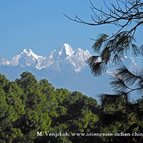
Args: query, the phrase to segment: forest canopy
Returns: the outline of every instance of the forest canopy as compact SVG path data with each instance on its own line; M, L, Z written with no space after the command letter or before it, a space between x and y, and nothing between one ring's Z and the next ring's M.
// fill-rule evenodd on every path
M120 142L125 143L129 140L134 140L134 142L138 143L142 141L142 137L138 137L134 136L130 137L124 137L120 134L127 133L131 135L136 132L141 133L143 130L143 100L142 98L133 103L128 104L128 112L126 112L127 108L125 103L125 99L121 96L110 96L102 95L101 101L100 105L94 98L88 97L77 91L71 92L66 89L58 89L53 86L48 80L44 79L38 81L35 76L31 73L27 72L23 72L20 78L13 81L8 80L4 75L0 74L0 142L3 143L64 143L62 142L71 143L96 143L94 142L103 143L108 143ZM107 134L117 134L118 132L118 136L108 136Z

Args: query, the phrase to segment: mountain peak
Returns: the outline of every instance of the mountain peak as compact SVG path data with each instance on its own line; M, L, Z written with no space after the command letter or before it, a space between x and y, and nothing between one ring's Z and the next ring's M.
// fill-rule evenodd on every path
M64 47L66 55L70 56L73 55L74 51L70 45L66 43L64 43Z
M30 49L24 49L22 53L22 54L26 54L28 57L32 57L36 59L42 58L43 57L36 54Z
M35 53L30 49L25 49L24 48L23 53Z
M33 50L29 49L25 49L24 48L23 53L29 53Z

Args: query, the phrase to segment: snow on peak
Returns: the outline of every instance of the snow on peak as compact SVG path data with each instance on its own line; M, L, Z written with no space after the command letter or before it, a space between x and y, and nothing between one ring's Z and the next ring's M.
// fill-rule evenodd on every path
M43 57L36 54L30 49L24 49L22 53L25 53L27 56L35 58L36 60L40 58L41 58Z
M80 48L78 48L75 53L74 55L78 58L82 59L80 58L82 58L83 61L85 61L90 57L92 56L88 50L85 50L85 51Z
M72 65L73 65L75 72L77 72L77 73L81 71L83 67L84 68L87 64L87 60L91 55L88 50L85 50L85 51L80 48L78 48L74 53L74 54L66 58L67 61Z
M23 53L28 53L27 49L25 49L24 48Z
M66 54L66 55L70 56L74 54L74 51L70 45L66 43L64 43L64 47Z
M15 66L19 65L23 67L26 66L30 66L36 63L37 62L39 61L37 60L43 59L45 58L36 54L30 49L24 49L21 53L15 56L9 61L12 66Z

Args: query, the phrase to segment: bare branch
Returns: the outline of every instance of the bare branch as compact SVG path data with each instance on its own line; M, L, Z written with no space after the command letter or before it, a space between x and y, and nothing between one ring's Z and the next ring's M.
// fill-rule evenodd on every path
M121 31L128 28L128 33L132 33L132 37L135 33L135 32L139 26L141 26L143 22L143 2L140 1L142 0L136 0L132 1L126 0L115 0L117 1L113 4L108 4L103 0L104 4L104 6L106 9L107 10L103 10L101 7L100 9L96 7L95 6L92 1L93 0L90 0L91 10L93 14L92 13L91 18L92 22L88 22L80 18L76 15L75 18L72 18L65 14L64 15L69 19L75 22L84 24L92 26L105 25L112 24L116 26L121 27L113 34L114 36L117 34Z

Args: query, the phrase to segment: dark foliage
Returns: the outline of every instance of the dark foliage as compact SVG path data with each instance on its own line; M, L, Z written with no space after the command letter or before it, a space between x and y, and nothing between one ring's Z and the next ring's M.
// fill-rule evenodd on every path
M52 86L47 80L43 80L37 81L35 77L31 73L25 72L21 74L21 78L14 81L9 81L5 76L1 75L0 76L1 83L0 88L0 142L5 143L64 143L62 142L71 143L104 143L125 142L142 143L142 137L135 137L111 136L107 136L94 135L97 133L110 133L114 134L119 133L126 133L143 132L143 109L142 111L143 103L142 98L135 103L131 103L126 105L126 101L124 96L116 95L110 95L104 94L101 98L101 104L98 104L96 100L88 97L77 91L71 92L65 89L57 89ZM129 110L126 113L127 106Z

